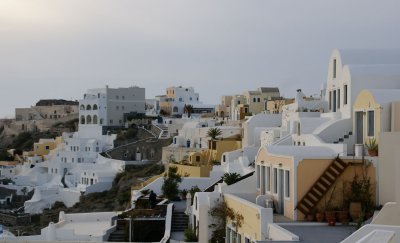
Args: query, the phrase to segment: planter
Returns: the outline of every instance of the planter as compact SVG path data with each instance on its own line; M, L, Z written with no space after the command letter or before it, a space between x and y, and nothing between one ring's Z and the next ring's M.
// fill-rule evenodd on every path
M315 214L308 214L307 217L307 221L311 221L309 222L314 221L315 216L313 215Z
M369 156L374 157L378 156L378 150L368 150L368 152Z
M351 217L353 221L354 222L358 222L359 219L361 215L362 209L361 203L359 202L351 202L349 208L349 212Z
M316 213L316 218L317 222L323 222L324 218L324 214L322 213Z
M326 211L325 214L326 220L330 226L334 226L336 221L336 212L334 211Z
M349 222L349 212L347 211L338 211L337 214L337 218L339 222L343 225L347 225Z

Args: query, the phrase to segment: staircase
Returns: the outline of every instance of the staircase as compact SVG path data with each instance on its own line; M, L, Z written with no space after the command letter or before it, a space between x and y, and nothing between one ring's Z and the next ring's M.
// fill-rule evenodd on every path
M116 230L116 231L111 233L108 240L110 242L126 242L127 238L127 232L125 230L119 229L121 230Z
M160 135L159 138L161 139L165 139L169 138L168 133L168 127L162 124L158 124L157 126L162 130Z
M125 242L129 240L128 237L129 239L128 231L126 230L129 226L128 223L129 225L128 221L124 220L118 220L117 223L116 227L116 231L112 232L109 237L108 240L110 242Z
M189 220L187 215L183 212L173 212L172 221L172 227L171 231L173 232L177 232L179 231L183 232L184 230L188 228L188 222Z
M337 178L344 172L348 165L348 164L341 160L338 155L331 163L328 167L301 200L297 203L296 209L303 213L304 215L308 215L317 205L336 181Z

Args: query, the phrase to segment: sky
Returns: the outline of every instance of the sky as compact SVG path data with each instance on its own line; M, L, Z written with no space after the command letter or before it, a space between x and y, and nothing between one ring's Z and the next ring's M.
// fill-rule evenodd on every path
M91 0L0 0L0 117L13 118L15 107L29 107L41 99L80 99L87 89L105 87L126 87L135 85L146 88L146 99L164 93L168 86L192 86L200 95L200 100L208 104L218 104L221 95L239 94L246 90L254 90L262 86L278 86L285 97L293 96L296 89L301 88L307 95L318 94L321 84L326 81L329 57L334 48L400 48L400 0L338 0L332 1L310 0L167 0L116 1Z

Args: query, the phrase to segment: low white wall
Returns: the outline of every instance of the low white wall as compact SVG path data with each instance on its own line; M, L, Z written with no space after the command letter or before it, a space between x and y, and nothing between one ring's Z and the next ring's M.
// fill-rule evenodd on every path
M85 195L96 192L102 192L111 189L112 185L112 181L107 181L105 182L99 182L93 185L87 187L85 191Z
M299 241L299 237L296 235L285 229L274 223L270 223L272 224L268 224L268 238L273 241Z
M372 234L371 233L379 231L384 231L393 232L394 234L393 240L390 242L400 242L400 228L399 226L395 226L377 225L369 224L362 227L340 243L345 243L366 242L374 242L372 241L367 241L369 240L364 238L368 235L372 236Z
M63 203L68 207L72 207L74 205L79 201L81 194L79 191L72 190L65 188L64 188L59 191Z

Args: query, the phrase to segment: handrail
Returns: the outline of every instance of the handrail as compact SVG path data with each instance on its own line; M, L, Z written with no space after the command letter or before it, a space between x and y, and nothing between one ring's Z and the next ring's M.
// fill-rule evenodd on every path
M171 235L172 220L173 208L174 204L173 203L169 203L167 207L167 211L165 221L165 231L164 236L161 240L160 243L165 243L169 242Z

